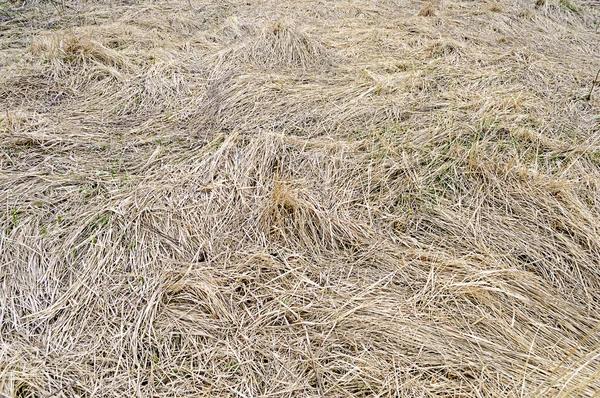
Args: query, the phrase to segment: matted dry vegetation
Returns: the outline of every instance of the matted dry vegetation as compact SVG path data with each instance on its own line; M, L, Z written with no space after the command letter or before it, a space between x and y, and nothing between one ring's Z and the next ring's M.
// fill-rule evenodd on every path
M82 0L2 4L0 45L0 393L12 397L294 397L298 396L499 397L591 397L600 392L600 86L589 95L600 61L599 2L578 0L417 1L389 0L99 2Z

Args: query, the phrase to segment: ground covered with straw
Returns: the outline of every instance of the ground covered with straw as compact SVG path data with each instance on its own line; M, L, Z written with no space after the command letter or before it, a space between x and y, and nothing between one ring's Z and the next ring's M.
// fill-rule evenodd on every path
M600 65L600 2L593 0L408 1L400 0L59 1L0 2L0 397L71 397L592 397L600 390L600 82L593 84Z

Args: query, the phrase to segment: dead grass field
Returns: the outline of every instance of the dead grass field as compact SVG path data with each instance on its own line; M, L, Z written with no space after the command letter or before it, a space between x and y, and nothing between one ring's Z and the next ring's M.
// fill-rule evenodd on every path
M600 63L600 2L578 0L416 1L400 0L94 1L0 2L0 393L11 398L54 397L591 397L600 394L600 81L592 88Z

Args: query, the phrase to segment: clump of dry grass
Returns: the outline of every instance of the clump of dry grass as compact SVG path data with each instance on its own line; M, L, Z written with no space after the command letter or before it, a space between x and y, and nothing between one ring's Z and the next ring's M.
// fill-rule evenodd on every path
M236 65L252 63L267 70L276 70L282 68L297 68L303 71L326 68L332 65L333 57L325 46L302 30L282 21L271 23L258 29L254 32L248 32L248 27L240 26L238 21L232 19L226 27L237 41L217 54L220 62L226 65L219 65L218 68L232 67Z
M599 96L588 96L600 59L594 22L600 17L590 2L518 1L432 3L358 0L343 5L333 2L192 2L116 4L90 2L20 8L11 20L2 22L5 34L0 39L0 251L0 394L17 398L48 396L226 396L585 397L599 391L600 211Z
M423 5L423 7L419 10L418 14L419 16L430 17L435 16L435 11L434 4L432 3L427 3Z
M54 35L37 39L33 42L30 48L32 53L43 57L45 62L49 62L60 68L61 64L69 64L77 66L91 64L98 64L120 68L124 66L124 61L119 57L118 53L89 38L81 37L77 37L71 34L60 33Z

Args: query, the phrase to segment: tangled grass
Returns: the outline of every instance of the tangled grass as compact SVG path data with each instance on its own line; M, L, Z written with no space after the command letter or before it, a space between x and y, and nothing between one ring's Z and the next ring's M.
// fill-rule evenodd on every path
M593 397L600 389L600 92L591 90L600 62L598 1L533 0L457 1L228 1L118 2L80 1L3 4L0 40L0 393L9 397L193 397L202 396Z

